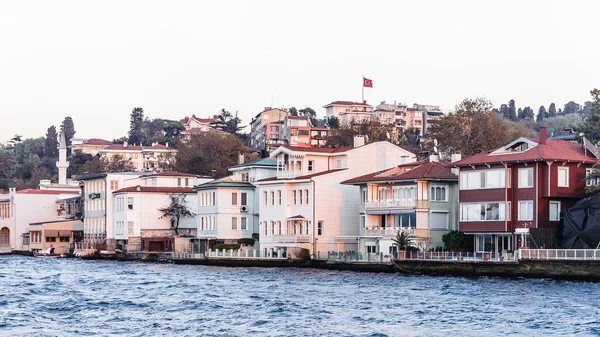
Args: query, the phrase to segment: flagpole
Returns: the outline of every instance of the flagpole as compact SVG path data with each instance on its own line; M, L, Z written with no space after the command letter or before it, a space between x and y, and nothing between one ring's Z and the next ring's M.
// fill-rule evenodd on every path
M364 76L363 74L362 83L363 81L362 90L362 101L360 102L364 102Z

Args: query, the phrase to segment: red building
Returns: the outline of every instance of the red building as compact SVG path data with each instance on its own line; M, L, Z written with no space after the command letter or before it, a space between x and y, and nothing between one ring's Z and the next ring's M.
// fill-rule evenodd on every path
M491 251L496 253L518 249L523 244L533 247L555 248L556 243L555 228L560 219L560 213L585 196L586 175L594 164L600 160L597 148L585 139L583 144L560 140L546 140L546 128L541 128L539 139L520 138L503 147L487 153L481 153L454 163L460 169L459 196L459 231L475 235L475 248L477 252ZM515 235L516 232L529 231L531 240L521 243L521 235ZM527 228L531 230L516 230L520 228Z

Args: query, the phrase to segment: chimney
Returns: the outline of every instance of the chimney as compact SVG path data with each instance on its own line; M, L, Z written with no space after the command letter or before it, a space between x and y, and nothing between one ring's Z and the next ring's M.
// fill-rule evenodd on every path
M439 162L439 155L435 154L429 156L429 161L432 162Z
M355 148L366 145L365 144L365 140L364 136L354 136L354 138L353 147Z
M165 145L167 147L169 147L169 143L167 141Z
M141 189L140 185L137 185L136 187L136 191L139 192L141 191Z
M243 154L238 154L238 165L244 164L245 159Z
M463 158L462 157L460 153L454 153L456 154L451 154L451 162L454 162L459 161Z
M365 100L363 100L363 104L366 104L368 102Z
M542 127L544 126L540 127L539 136L539 144L544 145L546 144L546 127Z
M124 147L127 147L128 145L128 144L126 140L123 144Z

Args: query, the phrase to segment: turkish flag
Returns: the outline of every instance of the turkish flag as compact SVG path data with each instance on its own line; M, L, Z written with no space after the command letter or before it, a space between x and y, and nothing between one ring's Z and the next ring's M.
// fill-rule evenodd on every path
M373 87L373 83L371 79L366 79L368 78L363 77L363 87L367 87L371 88Z

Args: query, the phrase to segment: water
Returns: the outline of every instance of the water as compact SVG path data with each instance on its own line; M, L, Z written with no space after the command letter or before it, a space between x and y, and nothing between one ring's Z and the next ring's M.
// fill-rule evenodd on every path
M230 268L123 262L87 261L76 259L47 259L7 256L0 258L0 336L259 336L496 336L500 335L545 336L600 335L600 284L544 280L511 280L491 278L474 279L447 277L407 276L392 274L358 273L289 268L275 269L251 268Z

